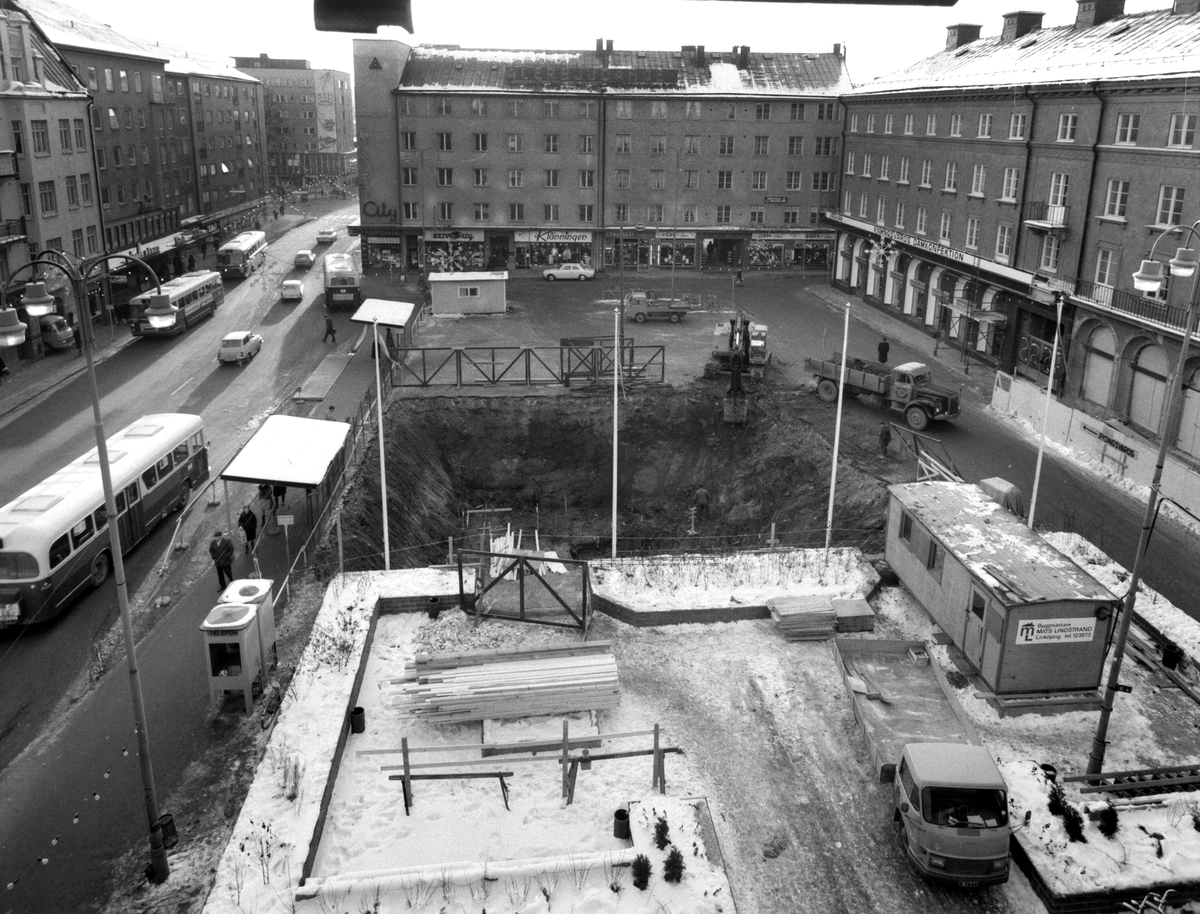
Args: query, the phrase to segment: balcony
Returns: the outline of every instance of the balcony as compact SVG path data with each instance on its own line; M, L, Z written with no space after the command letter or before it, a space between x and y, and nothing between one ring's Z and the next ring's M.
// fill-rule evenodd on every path
M1069 225L1071 210L1069 206L1039 202L1031 202L1026 205L1024 219L1025 226L1033 230L1049 232L1065 232Z
M13 220L0 221L0 247L4 247L25 241L27 237L25 218L21 218Z
M1166 303L1088 281L1076 279L1071 294L1074 299L1090 305L1096 309L1123 315L1157 327L1170 329L1182 334L1186 323L1187 309L1170 306Z

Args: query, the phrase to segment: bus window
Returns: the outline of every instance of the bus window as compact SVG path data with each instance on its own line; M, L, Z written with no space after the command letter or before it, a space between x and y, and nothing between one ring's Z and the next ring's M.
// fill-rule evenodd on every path
M71 552L67 533L64 534L51 544L49 551L49 561L51 569L57 567Z
M156 468L159 478L165 478L169 473L173 466L171 454L167 454L157 462Z
M93 532L92 519L90 515L82 520L72 528L71 535L72 547L77 550L90 539Z
M189 451L188 443L184 442L176 446L173 451L172 456L175 463L178 464L184 463L188 459Z
M5 552L0 550L0 581L11 581L38 577L39 572L36 558L31 553L11 551Z
M157 476L155 468L151 467L142 473L142 480L147 489L153 488L157 481Z
M129 507L140 501L140 491L137 484L135 483L126 488L125 493Z
M106 507L102 505L93 512L93 519L97 532L105 528L107 524L107 511Z
M193 453L203 450L204 444L202 434L198 434L192 438L192 447Z

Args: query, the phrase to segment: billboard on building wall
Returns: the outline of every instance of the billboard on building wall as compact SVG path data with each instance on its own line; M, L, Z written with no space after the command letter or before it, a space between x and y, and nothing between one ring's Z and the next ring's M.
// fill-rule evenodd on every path
M337 77L335 72L330 70L321 70L316 73L316 87L318 146L320 152L334 153L338 151L337 124L335 102L337 86Z

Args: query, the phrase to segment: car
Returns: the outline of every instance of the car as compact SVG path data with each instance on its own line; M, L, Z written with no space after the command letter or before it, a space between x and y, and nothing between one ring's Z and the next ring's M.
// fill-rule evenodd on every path
M282 283L281 290L281 300L285 302L290 301L303 301L303 280L286 280Z
M261 349L263 339L259 334L248 331L237 331L225 335L222 339L218 354L218 363L236 362L240 365L254 357Z
M544 269L542 274L547 281L566 280L578 280L583 281L594 279L596 269L577 263L563 263L556 266Z
M313 266L316 261L316 254L311 250L299 250L294 256L293 263L294 267L301 268L308 268Z
M68 349L74 346L74 331L60 314L47 314L38 317L41 335L44 345L51 349Z
M338 237L338 232L334 229L326 229L318 232L316 239L318 244L329 244L335 242Z

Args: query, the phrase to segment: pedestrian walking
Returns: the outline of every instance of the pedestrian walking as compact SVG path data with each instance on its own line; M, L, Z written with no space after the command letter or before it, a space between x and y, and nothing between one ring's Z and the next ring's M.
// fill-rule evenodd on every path
M188 272L194 272L196 267L194 255L189 255L187 263L187 268Z
M881 454L885 458L889 456L889 448L892 436L890 424L885 421L880 424L879 437L878 435Z
M331 315L325 315L325 333L322 339L324 341L332 339L335 345L336 343L336 330Z
M78 355L83 355L83 343L81 327L80 323L76 323L73 328L73 336Z
M244 507L238 519L238 524L246 538L245 550L248 554L253 550L257 532L258 523L257 516L251 508L249 502Z
M883 336L878 344L878 361L883 364L887 364L890 345L886 336Z
M215 531L209 547L209 551L216 567L219 579L219 590L223 590L233 579L232 572L235 550L232 540L224 534L221 529Z
M701 486L696 490L694 497L694 504L697 518L707 518L709 513L710 494L705 487Z
M283 485L273 485L272 490L273 508L285 507L287 487Z
M200 245L201 254L202 260L206 255L208 245L206 240L201 240Z
M391 329L387 328L385 332L385 346L389 359L393 357L394 349L394 338Z
M743 285L743 274L742 269L739 268L736 273L736 281L738 285Z

